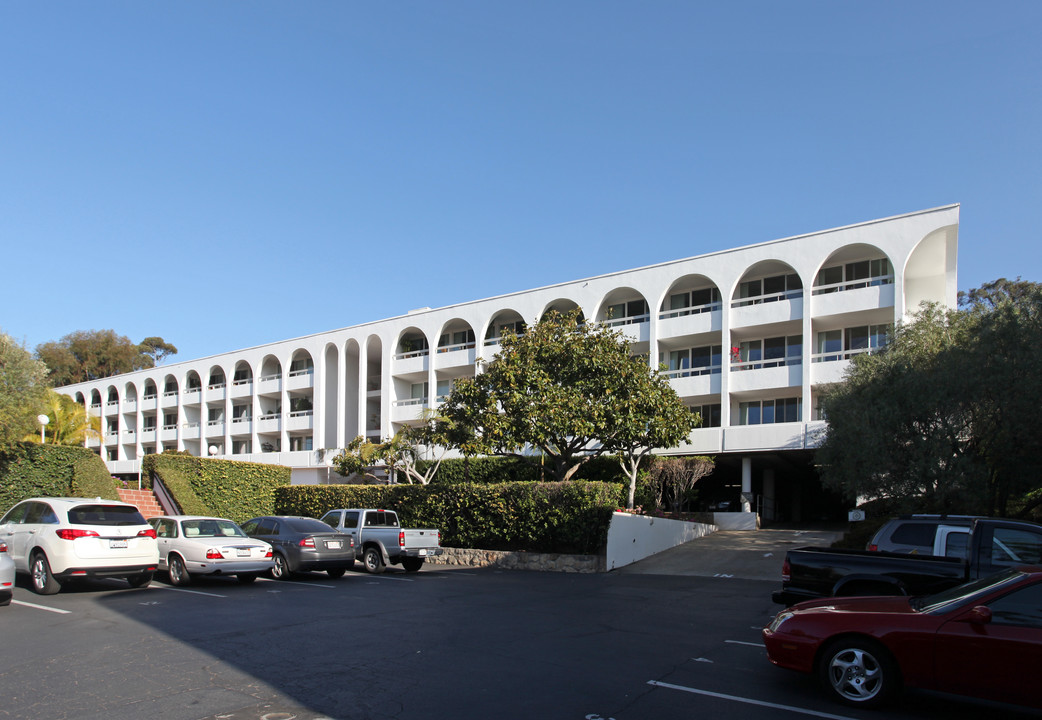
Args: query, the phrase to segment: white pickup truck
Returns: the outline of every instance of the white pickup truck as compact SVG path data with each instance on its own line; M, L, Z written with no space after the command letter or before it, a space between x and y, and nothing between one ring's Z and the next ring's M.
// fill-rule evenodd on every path
M381 573L388 564L400 564L408 572L418 572L427 558L442 554L439 531L435 529L404 529L400 527L397 515L394 511L379 509L334 509L324 514L321 520L337 531L353 537L356 555L369 573Z

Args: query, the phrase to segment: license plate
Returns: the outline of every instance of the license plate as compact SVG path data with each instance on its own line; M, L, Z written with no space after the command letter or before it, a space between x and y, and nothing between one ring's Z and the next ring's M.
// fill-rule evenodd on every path
M327 541L325 546L329 549L342 549L342 541Z
M237 548L237 557L249 557L251 553L250 549L246 548Z
M114 549L119 548L127 548L128 544L127 540L110 540L110 548Z

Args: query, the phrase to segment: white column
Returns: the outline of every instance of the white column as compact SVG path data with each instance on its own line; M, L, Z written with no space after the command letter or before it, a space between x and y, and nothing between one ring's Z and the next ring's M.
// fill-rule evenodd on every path
M742 512L750 512L752 508L746 494L752 492L752 468L750 455L742 457L742 485L741 489L743 494L742 499Z

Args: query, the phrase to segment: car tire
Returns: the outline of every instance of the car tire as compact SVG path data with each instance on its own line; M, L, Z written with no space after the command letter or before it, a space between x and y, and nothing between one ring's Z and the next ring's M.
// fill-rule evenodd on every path
M419 558L407 557L402 559L402 565L405 571L411 573L419 572L424 563L424 558Z
M150 571L146 571L138 574L127 576L126 580L132 588L140 588L145 587L151 583L154 574Z
M187 570L183 560L180 556L170 555L168 558L168 573L171 584L175 586L188 586L191 582L191 577Z
M367 572L371 574L379 574L383 572L385 567L380 549L376 547L371 547L366 549L363 555L363 564Z
M335 568L327 570L329 577L334 579L341 578L345 574L346 570L343 568Z
M31 589L36 593L42 595L50 595L58 593L61 588L61 583L52 574L46 555L41 551L37 550L32 554L29 567L30 571Z
M893 699L901 684L900 674L890 652L879 644L863 638L846 638L830 643L821 654L818 669L819 678L827 693L834 699L845 704L858 707L878 707Z
M257 573L241 573L236 576L239 583L245 584L249 584L254 582L258 577Z
M276 580L289 580L292 573L287 559L282 553L274 553L273 558L274 564L271 571L272 577Z

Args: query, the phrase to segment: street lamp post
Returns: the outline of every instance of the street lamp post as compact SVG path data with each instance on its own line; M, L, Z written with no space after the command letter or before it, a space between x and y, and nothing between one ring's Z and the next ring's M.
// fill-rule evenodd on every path
M49 423L49 419L47 415L42 414L37 417L37 419L41 426L41 444L44 444L45 440L45 426Z

